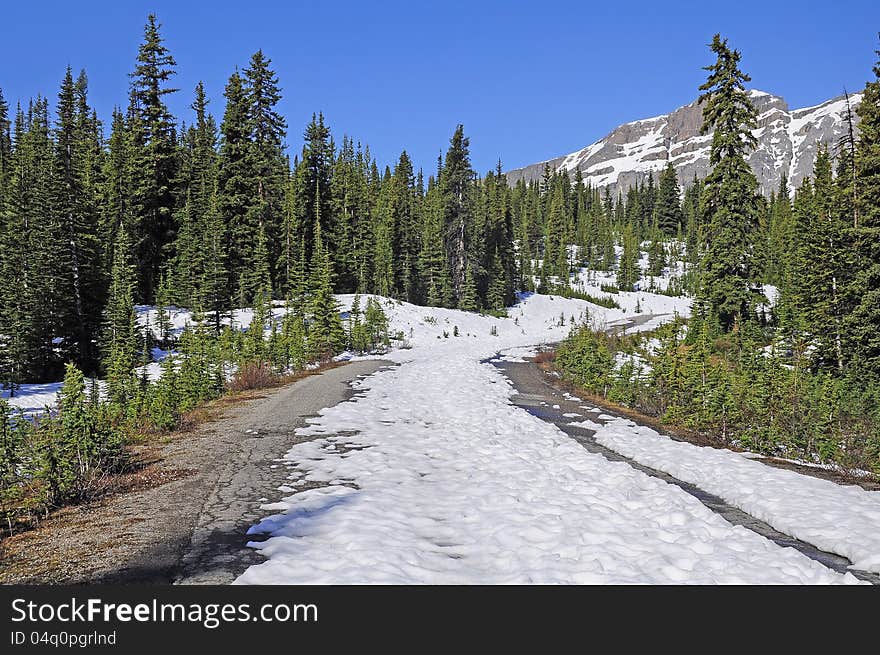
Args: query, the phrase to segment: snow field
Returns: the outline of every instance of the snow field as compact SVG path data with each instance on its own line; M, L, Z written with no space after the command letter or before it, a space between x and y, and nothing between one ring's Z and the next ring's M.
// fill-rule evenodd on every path
M857 486L842 486L832 482L765 465L733 452L674 441L647 427L634 425L621 419L614 419L597 430L595 437L599 443L643 464L668 473L719 497L779 530L824 550L845 556L852 561L855 568L880 573L880 492L865 490Z
M267 541L252 544L270 559L247 570L236 583L344 583L491 584L540 583L855 583L855 577L838 575L792 549L783 549L742 527L733 527L690 496L669 485L587 451L555 427L508 404L513 389L501 374L462 352L432 360L416 359L361 381L359 397L326 410L299 434L319 435L317 439L293 447L284 458L295 469L293 485L328 484L291 495L265 509L276 512L251 529L252 534L269 533Z
M559 313L576 315L588 306L583 301L532 295L508 312L514 321L395 303L386 306L394 330L402 330L411 348L388 353L387 357L401 364L357 382L358 396L326 410L298 433L317 437L290 450L283 458L293 471L282 493L303 489L263 508L271 513L250 532L268 539L251 543L269 559L246 570L236 583L450 583L857 583L853 575L840 576L792 549L784 549L742 527L734 527L679 489L585 450L557 428L509 404L513 388L497 370L481 361L497 352L561 339L571 327L558 325ZM624 319L624 312L589 306L591 317L609 321ZM646 299L655 313L670 309L665 295ZM442 338L456 324L462 337ZM499 336L489 335L494 324Z

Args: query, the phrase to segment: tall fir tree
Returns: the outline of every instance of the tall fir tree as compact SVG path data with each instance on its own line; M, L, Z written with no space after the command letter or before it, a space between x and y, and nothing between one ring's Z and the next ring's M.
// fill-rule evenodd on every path
M308 328L308 349L312 358L327 361L343 346L345 339L337 302L333 294L333 272L330 257L324 246L320 221L318 219L314 228L314 244L310 269L310 285Z
M247 218L253 234L264 233L267 261L258 265L269 267L269 273L274 289L282 286L284 281L275 271L274 264L281 254L280 237L282 233L284 208L287 179L287 164L284 152L284 139L286 135L286 123L275 108L281 97L277 76L270 68L271 61L259 49L251 58L249 66L244 70L248 128L252 140L251 181L255 195L252 199Z
M470 164L469 140L464 134L463 125L458 125L451 139L439 181L443 207L444 241L452 290L457 302L462 297L467 269L470 263L468 259L473 220L474 204L474 180L475 174Z
M164 101L165 96L178 90L166 85L171 76L175 74L175 60L163 43L155 14L150 14L144 29L144 40L139 49L136 68L131 75L132 100L131 113L136 118L135 137L135 173L133 202L136 223L135 244L138 260L138 297L144 302L152 302L156 291L160 272L173 257L173 248L177 230L174 218L175 186L178 170L177 138L175 121Z
M756 127L755 110L743 85L752 79L739 69L740 53L729 48L726 40L715 34L710 48L717 56L716 62L704 68L710 72L707 80L701 87L700 103L704 103L702 133L714 129L709 157L712 170L705 180L702 211L707 221L707 248L701 264L702 272L698 299L706 302L726 330L752 316L758 295L755 289L755 268L752 259L752 245L758 219L757 181L745 158L746 153L757 144L751 130Z
M53 211L56 217L54 223L61 230L56 236L61 245L58 250L59 331L65 342L63 359L76 362L79 368L94 373L97 367L97 355L93 337L98 331L102 303L100 259L100 248L97 238L98 214L95 146L99 137L86 101L86 81L82 75L76 83L68 66L58 97L57 118L54 134L54 176Z
M107 394L110 401L123 406L133 395L132 384L132 372L138 361L139 338L134 305L134 289L137 281L134 266L130 260L130 242L125 229L119 229L114 249L114 258L108 300L103 316L104 326L102 338L103 356L103 365L107 378Z
M880 378L880 60L873 67L874 79L867 83L857 112L859 116L859 134L855 158L855 168L857 172L857 187L853 236L858 271L851 284L850 293L855 300L855 306L847 321L846 341L857 369L876 380Z
M660 176L659 186L654 211L654 215L659 228L666 236L676 236L681 228L684 219L681 205L680 188L678 184L675 169L669 161Z

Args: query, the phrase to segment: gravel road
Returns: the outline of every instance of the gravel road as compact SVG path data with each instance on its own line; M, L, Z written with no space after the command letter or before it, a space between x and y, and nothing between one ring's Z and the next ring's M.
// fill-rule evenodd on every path
M266 513L258 509L262 503L280 500L287 470L275 461L295 444L310 437L298 437L293 432L323 408L332 406L355 395L348 383L390 364L381 360L355 361L302 379L287 386L262 392L260 397L230 406L219 419L177 436L159 447L161 476L171 480L157 486L116 495L100 501L62 510L39 528L3 541L0 553L0 583L146 583L223 584L231 581L250 565L263 559L246 545L246 530Z

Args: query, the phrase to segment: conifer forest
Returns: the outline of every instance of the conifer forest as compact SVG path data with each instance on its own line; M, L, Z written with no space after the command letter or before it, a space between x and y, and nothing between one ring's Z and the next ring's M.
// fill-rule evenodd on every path
M618 308L618 294L640 292L692 299L692 312L647 332L613 332L593 321L560 318L568 333L554 354L557 373L586 393L723 445L845 469L880 473L880 61L875 62L860 103L851 109L844 138L821 146L811 175L793 189L784 174L779 188L764 196L746 159L755 145L756 117L740 55L720 34L712 39L700 95L704 134L711 134L710 174L682 181L671 163L625 188L592 186L583 175L545 165L541 179L509 183L500 159L493 170L475 171L465 127L456 124L432 170L417 169L405 148L394 162L377 162L368 145L331 127L317 110L307 125L290 125L277 109L284 87L268 53L258 50L227 77L223 106L213 106L202 83L191 89L175 88L176 63L156 15L149 15L130 71L130 93L109 116L99 116L91 104L87 71L60 68L58 88L14 106L0 94L0 381L7 400L0 400L0 514L10 534L53 508L90 497L99 479L128 468L131 442L178 428L188 412L232 390L253 389L331 362L341 353L376 354L405 345L410 335L388 315L399 302L507 319L518 302L534 294L586 301L586 307ZM38 417L24 417L10 404L26 386L64 380L56 407ZM171 94L191 96L192 119L172 115L167 103ZM582 284L581 272L605 277L601 293ZM172 311L189 311L186 327L173 329ZM295 153L286 142L301 131L305 145ZM247 327L235 322L244 307L254 315ZM337 296L355 295L349 310L343 312Z

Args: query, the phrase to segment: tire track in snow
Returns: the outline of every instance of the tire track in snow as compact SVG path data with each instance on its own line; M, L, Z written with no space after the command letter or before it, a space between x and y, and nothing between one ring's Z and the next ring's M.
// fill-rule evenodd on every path
M512 403L539 418L555 425L590 452L602 455L608 460L624 462L641 472L676 486L699 500L708 508L732 524L744 527L772 541L780 546L793 548L810 558L839 573L851 573L861 580L880 586L880 575L850 568L852 562L845 557L821 550L813 545L781 532L770 525L727 503L718 497L662 471L644 465L598 443L593 437L595 431L577 424L583 417L582 403L567 399L564 393L551 384L534 363L503 361L497 357L485 361L499 369L517 390L517 394L510 399ZM590 415L591 420L602 420ZM572 414L581 415L577 419Z

